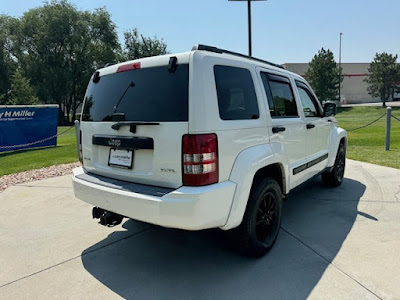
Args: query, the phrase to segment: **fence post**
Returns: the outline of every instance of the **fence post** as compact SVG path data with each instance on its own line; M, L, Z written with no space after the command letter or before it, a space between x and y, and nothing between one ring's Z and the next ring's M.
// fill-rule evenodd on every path
M392 108L391 107L387 107L387 112L386 117L387 115L386 122L386 129L385 146L385 150L388 151L389 151L390 147L390 140L391 122L391 112Z

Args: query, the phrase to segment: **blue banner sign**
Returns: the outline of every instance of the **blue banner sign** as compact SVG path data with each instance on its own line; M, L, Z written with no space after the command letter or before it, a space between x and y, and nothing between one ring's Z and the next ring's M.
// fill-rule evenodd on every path
M35 105L33 106L0 106L0 152L13 151L23 149L56 146L57 142L58 109L58 105Z

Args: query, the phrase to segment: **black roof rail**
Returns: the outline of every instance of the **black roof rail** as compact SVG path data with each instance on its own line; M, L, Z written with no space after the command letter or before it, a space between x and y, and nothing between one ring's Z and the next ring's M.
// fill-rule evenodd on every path
M268 64L272 66L283 69L285 68L281 65L277 64L264 60L250 56L235 52L211 46L200 44L196 44L198 45L193 46L192 51L199 50L207 51L221 54L225 53L226 54L234 55L240 57L249 59Z

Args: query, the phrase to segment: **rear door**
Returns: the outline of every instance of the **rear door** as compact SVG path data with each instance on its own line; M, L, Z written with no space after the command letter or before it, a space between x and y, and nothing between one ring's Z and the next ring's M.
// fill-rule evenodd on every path
M308 163L308 168L312 169L308 171L310 177L325 168L328 155L328 145L330 132L333 124L326 118L323 115L322 109L319 104L317 99L313 94L308 86L303 82L296 80L296 85L303 112L307 130L306 131L306 151ZM317 167L312 168L313 166Z
M299 114L299 106L295 98L291 82L288 76L283 74L279 75L270 71L261 71L261 78L267 95L269 111L272 121L271 135L270 139L271 143L278 143L282 145L286 157L290 179L290 189L304 181L301 171L306 161L305 124L303 119Z
M98 80L91 80L86 93L81 123L83 160L84 168L90 172L104 176L137 183L175 188L182 186L181 161L182 136L188 132L188 102L189 64L178 64L175 70L168 67L167 57L164 64L148 67L139 63L130 64L133 68L122 66L115 72L102 76Z

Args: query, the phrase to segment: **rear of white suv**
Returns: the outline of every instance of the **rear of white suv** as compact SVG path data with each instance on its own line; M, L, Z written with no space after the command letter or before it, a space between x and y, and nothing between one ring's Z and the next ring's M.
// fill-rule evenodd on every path
M102 225L117 225L125 217L167 227L195 230L218 227L231 232L235 243L244 254L261 257L274 246L281 223L283 198L292 189L320 173L327 185L338 186L342 182L345 164L346 132L338 127L333 117L336 106L325 107L324 113L304 79L271 63L221 49L200 45L190 52L141 59L99 69L92 77L87 90L80 127L80 156L83 166L74 170L73 180L76 197L93 205L93 218L99 218ZM309 92L310 98L307 103L296 91L296 86Z
M194 134L189 134L189 88L193 69L190 63L192 52L177 55L154 57L112 66L99 70L93 75L86 93L80 126L81 136L81 152L83 167L74 170L73 180L76 197L101 209L97 217L106 211L143 221L164 226L194 230L222 226L226 223L236 185L228 181L219 183L218 156L218 136L213 132Z

